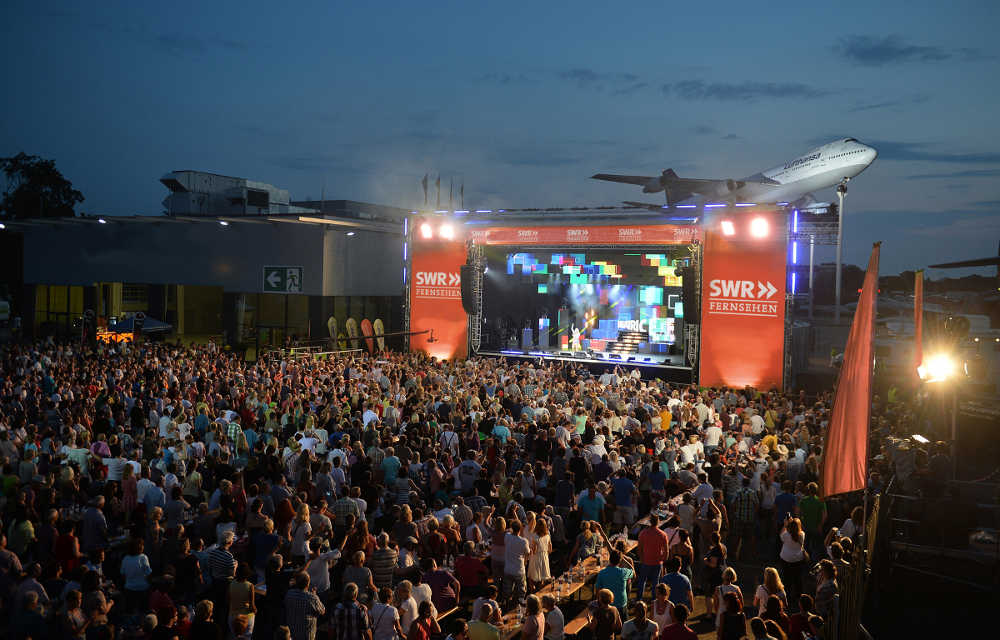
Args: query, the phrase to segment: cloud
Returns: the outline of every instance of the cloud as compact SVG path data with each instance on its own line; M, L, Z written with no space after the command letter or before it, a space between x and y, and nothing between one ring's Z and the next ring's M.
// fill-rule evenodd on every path
M874 36L853 34L841 37L832 47L833 51L848 62L856 65L874 67L915 62L940 62L954 59L971 60L983 59L983 56L979 50L971 48L958 48L952 49L935 46L910 44L898 35Z
M780 83L747 81L739 83L727 83L723 82L709 83L699 80L686 80L662 85L661 89L664 94L687 100L743 101L747 102L759 99L813 99L830 95L833 91L795 82L786 82Z
M601 92L610 91L615 95L623 95L630 94L648 87L648 83L644 81L636 74L624 72L607 72L586 68L574 68L555 72L556 78L571 83L580 89Z
M849 112L861 112L873 110L902 107L926 103L931 97L926 94L919 94L906 98L892 99L874 103L860 104L848 109Z
M697 125L690 130L697 135L708 135L712 134L716 132L715 128L709 125L701 124L703 125Z
M960 153L945 153L926 150L928 143L914 143L878 140L874 140L869 143L878 150L880 160L921 161L960 164L1000 164L1000 152Z
M953 178L963 178L1000 177L1000 169L984 169L980 170L969 170L953 172L918 174L907 176L907 179L914 180L930 179Z

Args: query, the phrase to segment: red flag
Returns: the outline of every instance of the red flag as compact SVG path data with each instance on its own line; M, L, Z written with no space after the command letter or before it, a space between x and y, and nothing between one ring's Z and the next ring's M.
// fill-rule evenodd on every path
M921 366L923 358L922 348L923 308L923 270L919 270L915 272L914 295L914 337L915 369Z
M867 450L871 404L874 346L874 331L876 314L880 244L875 242L845 349L843 361L825 441L820 481L822 495L828 496L864 489L866 482Z

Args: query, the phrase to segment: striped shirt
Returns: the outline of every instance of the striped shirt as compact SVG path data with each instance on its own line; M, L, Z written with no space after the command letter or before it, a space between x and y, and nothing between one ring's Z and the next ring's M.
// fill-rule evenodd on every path
M208 553L207 559L210 576L214 579L230 579L234 577L236 571L237 563L233 555L228 550L218 547Z

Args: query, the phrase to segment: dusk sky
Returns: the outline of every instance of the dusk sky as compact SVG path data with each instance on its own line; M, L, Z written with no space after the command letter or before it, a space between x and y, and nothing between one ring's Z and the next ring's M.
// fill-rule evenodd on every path
M411 207L423 205L419 181L425 173L464 184L467 208L606 205L630 199L660 203L663 194L642 195L637 188L588 180L597 171L654 175L669 167L688 177L739 178L781 163L834 138L852 136L879 149L879 160L851 183L846 227L846 261L864 264L873 241L883 240L882 273L995 254L1000 236L1000 2L681 3L671 2L472 2L264 3L148 2L52 3L7 0L0 9L6 97L0 129L0 157L23 151L52 159L86 198L78 212L159 215L167 191L157 180L169 170L193 169L257 179L290 190L294 199L326 197Z

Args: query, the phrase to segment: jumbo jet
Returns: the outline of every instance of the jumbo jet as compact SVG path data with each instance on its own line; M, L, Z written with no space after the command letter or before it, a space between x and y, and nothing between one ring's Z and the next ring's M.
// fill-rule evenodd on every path
M679 177L672 169L664 170L659 177L606 174L595 174L594 179L642 186L642 193L664 192L668 207L696 197L703 202L752 203L764 204L785 203L806 206L814 201L811 193L841 184L863 172L878 156L877 150L859 142L855 137L837 140L816 148L784 164L741 179L707 179ZM651 206L645 203L625 202L635 206Z

